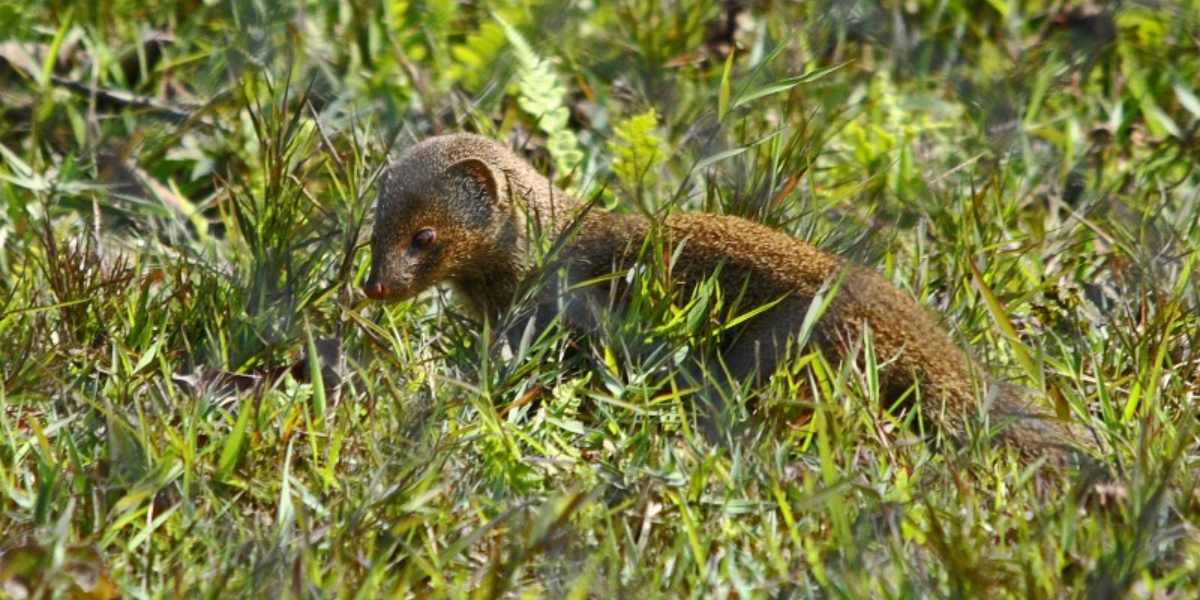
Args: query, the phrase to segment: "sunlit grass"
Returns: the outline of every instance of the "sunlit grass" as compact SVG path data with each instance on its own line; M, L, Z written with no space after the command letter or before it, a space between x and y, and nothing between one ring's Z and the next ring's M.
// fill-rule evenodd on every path
M137 596L539 597L1192 597L1200 587L1194 445L1200 335L1200 177L1196 174L1200 68L1192 9L975 3L757 5L736 16L717 3L629 0L613 3L322 3L266 9L254 3L31 3L0 6L0 279L0 597ZM639 279L628 320L586 337L557 326L538 339L470 323L447 293L387 307L362 301L374 177L396 148L435 133L463 128L513 142L534 163L580 195L620 211L719 211L752 217L870 265L931 310L952 336L1005 379L1033 389L1096 436L1108 476L1038 471L980 439L959 449L936 440L919 415L883 405L869 341L856 364L807 354L736 408L736 423L712 436L693 409L688 370L738 309L730 291L706 287L686 298L655 278ZM568 149L560 131L571 131L584 158L573 171L563 168ZM525 63L508 60L514 38L530 41ZM567 110L543 123L533 106Z

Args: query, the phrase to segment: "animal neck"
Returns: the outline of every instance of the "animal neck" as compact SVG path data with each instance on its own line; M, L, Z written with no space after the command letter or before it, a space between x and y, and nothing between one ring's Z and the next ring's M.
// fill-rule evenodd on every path
M517 291L527 269L524 264L510 260L502 260L491 263L488 269L458 276L451 280L451 284L457 294L464 302L469 313L476 318L489 320L494 324L498 322L505 310L514 302Z
M556 235L572 222L582 205L580 201L569 194L559 189L549 180L523 161L517 161L512 165L502 169L518 202L518 209L523 215L531 234Z

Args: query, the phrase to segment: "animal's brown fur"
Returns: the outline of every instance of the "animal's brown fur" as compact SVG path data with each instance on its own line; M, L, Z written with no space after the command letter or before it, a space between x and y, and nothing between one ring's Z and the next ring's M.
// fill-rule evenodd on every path
M787 341L799 331L817 291L829 281L840 279L839 291L814 332L813 341L825 351L842 357L868 326L876 354L883 362L881 388L886 397L897 398L917 385L923 414L934 421L951 441L965 441L969 420L979 416L978 383L989 384L986 373L970 360L923 309L878 274L769 227L737 217L709 214L684 214L666 217L657 233L667 250L683 246L669 276L684 291L716 273L721 289L741 294L740 306L748 309L777 302L743 327L721 354L732 377L768 376L787 355ZM499 144L478 136L460 134L430 139L411 148L387 170L380 191L372 243L373 263L364 291L375 299L406 299L441 281L449 281L477 317L496 320L513 301L532 264L531 249L540 247L530 234L561 235L579 210L579 202L554 188L543 176ZM568 275L567 288L630 268L654 228L647 218L592 210L576 223L560 257ZM1027 458L1047 457L1058 463L1065 448L1079 441L1068 426L1012 387L995 384L990 406L992 421L1009 423L999 436ZM567 309L566 321L586 327L581 305L607 295L595 287L571 292L577 306ZM436 241L422 248L411 242L419 230L433 229Z

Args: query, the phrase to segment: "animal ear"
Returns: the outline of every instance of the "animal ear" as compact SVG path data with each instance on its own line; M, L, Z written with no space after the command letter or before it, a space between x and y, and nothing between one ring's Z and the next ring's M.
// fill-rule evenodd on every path
M462 178L479 187L491 202L497 202L501 200L498 181L495 173L484 161L474 158L467 158L452 164L447 171L454 178Z

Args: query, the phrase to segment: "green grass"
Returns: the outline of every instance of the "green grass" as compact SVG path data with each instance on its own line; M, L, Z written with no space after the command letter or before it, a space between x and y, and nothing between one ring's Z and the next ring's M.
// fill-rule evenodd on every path
M718 4L683 0L429 2L63 2L0 2L0 523L0 597L450 597L1193 598L1200 590L1195 404L1200 380L1200 51L1195 3L1123 3L1114 13L1041 2L750 3L728 59ZM951 334L1006 379L1032 388L1103 440L1112 481L1028 469L984 441L958 450L920 442L918 416L881 407L873 364L834 364L812 354L771 382L734 443L714 443L693 429L685 387L670 367L730 310L713 292L665 303L666 289L649 284L636 320L579 348L561 328L506 350L437 294L389 307L362 300L374 176L399 148L433 134L461 129L517 142L531 160L577 194L622 211L710 210L752 216L873 267L936 314Z

